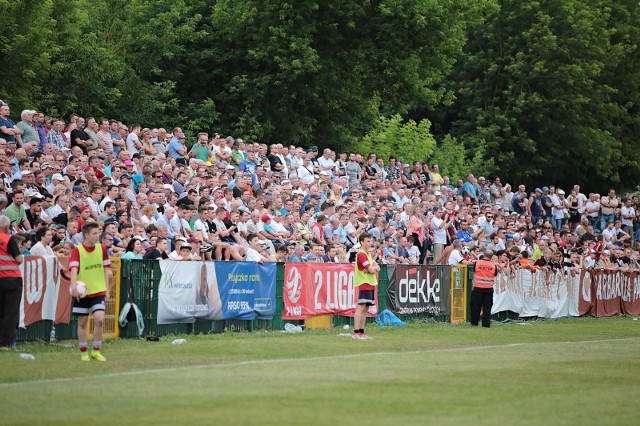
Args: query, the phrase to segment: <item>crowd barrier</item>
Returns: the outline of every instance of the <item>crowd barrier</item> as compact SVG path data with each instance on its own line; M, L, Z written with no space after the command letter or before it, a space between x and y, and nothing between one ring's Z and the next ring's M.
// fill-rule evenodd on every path
M332 326L353 325L354 290L352 264L272 264L261 267L249 262L184 262L113 259L112 301L106 307L105 338L140 338L135 320L122 327L117 323L120 311L131 294L143 317L144 336L161 336L169 334L217 333L228 331L281 330L287 322L300 325L321 317L330 318ZM559 272L553 274L521 270L498 276L492 313L495 318L579 316L583 315L606 316L618 314L640 315L640 279L637 272L606 271L586 272L575 275ZM469 320L472 270L464 266L381 265L376 307L370 310L368 321L372 321L376 313L388 308L404 320L418 320L429 318L439 321L457 323ZM68 290L67 259L27 256L22 268L25 281L18 341L77 339L77 323L71 313L71 302ZM183 296L186 286L197 301L187 305L170 293L177 289ZM274 281L259 292L252 288L261 281ZM217 280L215 291L211 285L203 292L204 286ZM217 306L225 308L206 310L205 306Z

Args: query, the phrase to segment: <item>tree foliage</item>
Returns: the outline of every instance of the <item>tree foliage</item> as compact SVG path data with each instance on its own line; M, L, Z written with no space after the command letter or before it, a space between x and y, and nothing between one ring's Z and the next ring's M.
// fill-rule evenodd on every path
M436 144L434 137L430 132L431 123L425 119L417 123L413 120L403 121L401 115L397 114L389 118L380 116L373 129L362 138L354 147L356 151L367 154L374 153L379 157L386 159L393 156L406 162L415 160L424 161L433 154Z
M468 168L498 173L512 180L533 183L541 180L563 184L580 183L594 187L614 184L631 186L640 179L640 146L635 140L640 130L640 12L637 0L533 0L525 3L514 0L277 0L41 0L0 0L0 15L7 18L0 27L0 60L3 65L0 98L10 103L15 112L28 107L66 116L74 112L168 127L180 125L191 132L202 130L232 134L252 140L357 149L373 146L383 153L392 151L378 141L395 131L422 132L423 122L439 142L432 153L446 174L463 176ZM415 155L432 154L417 145ZM411 156L412 148L393 146Z

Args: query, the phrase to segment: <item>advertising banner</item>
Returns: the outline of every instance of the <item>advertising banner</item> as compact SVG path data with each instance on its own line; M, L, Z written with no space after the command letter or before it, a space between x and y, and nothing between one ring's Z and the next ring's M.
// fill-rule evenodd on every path
M536 317L555 318L573 316L579 316L579 295L580 275L573 276L562 271L549 272L541 271L532 272L528 270L522 269L509 274L501 273L497 277L494 295L494 302L492 310L492 314L504 311L510 311L518 313L522 317Z
M288 263L285 266L284 291L284 305L283 320L302 320L310 317L327 314L354 317L356 302L356 289L354 285L354 264L322 264ZM377 290L376 293L376 305L369 307L368 316L377 316Z
M254 262L215 262L215 274L218 278L218 290L221 298L222 314L222 319L271 319L275 312L275 301L276 263L261 264Z
M392 310L400 315L425 314L436 316L441 315L450 316L451 267L444 265L433 266L417 265L387 265L387 272L389 279L389 287L387 295L389 305Z
M69 282L68 275L61 270L68 264L68 258L58 258L54 256L25 256L24 261L20 266L23 279L23 293L20 306L20 314L19 327L24 328L40 320L52 320L56 324L68 324L70 320L71 304L71 297L69 291Z
M492 312L512 311L517 313L522 317L536 316L540 317L553 318L591 314L598 317L621 314L640 315L640 280L638 272L611 270L583 271L576 275L566 274L562 271L554 272L519 270L509 275L499 273L496 284Z
M634 271L625 271L597 270L584 275L584 286L588 287L590 283L591 290L590 294L592 301L592 307L591 314L598 317L622 314L633 315L640 315L640 280L638 272Z
M189 262L164 260L160 262L161 275L158 293L159 297L158 310L158 324L191 323L198 319L216 320L235 319L243 320L262 319L271 319L275 311L275 293L276 263L261 265L254 262Z

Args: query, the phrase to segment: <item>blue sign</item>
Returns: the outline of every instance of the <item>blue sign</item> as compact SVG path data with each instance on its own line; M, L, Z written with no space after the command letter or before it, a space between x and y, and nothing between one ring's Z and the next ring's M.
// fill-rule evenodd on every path
M252 320L256 318L261 319L271 319L275 312L275 297L276 263L270 263L263 265L253 262L215 262L215 268L218 287L222 304L222 314L224 319Z

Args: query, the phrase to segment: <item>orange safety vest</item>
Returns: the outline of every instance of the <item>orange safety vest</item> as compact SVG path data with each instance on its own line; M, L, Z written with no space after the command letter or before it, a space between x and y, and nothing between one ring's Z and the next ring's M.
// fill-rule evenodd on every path
M1 232L0 233L0 279L5 278L21 278L22 276L19 267L19 265L7 249L11 235Z
M484 260L478 260L475 265L473 281L473 287L480 288L493 288L495 283L496 265L492 262Z

